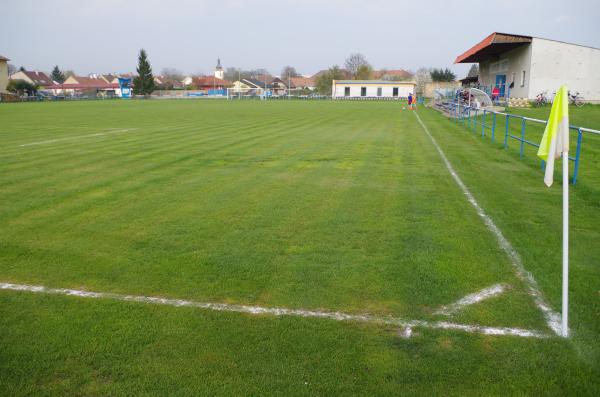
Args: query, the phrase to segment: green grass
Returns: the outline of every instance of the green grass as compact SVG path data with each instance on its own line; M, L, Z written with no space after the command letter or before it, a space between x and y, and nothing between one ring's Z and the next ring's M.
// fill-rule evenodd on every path
M389 315L410 319L436 320L434 309L499 281L513 286L507 294L469 308L455 319L470 324L532 328L547 331L546 324L494 238L457 187L413 114L391 103L162 101L106 102L0 105L0 281L205 301ZM313 319L279 318L66 297L0 291L0 394L167 395L328 395L333 394L400 395L595 395L598 391L600 308L598 301L599 209L592 171L585 179L582 165L580 184L573 190L572 318L573 338L526 339L421 329L411 339L402 339L393 327ZM560 189L544 189L536 161L518 161L518 151L502 149L429 109L419 113L469 188L515 246L553 307L560 308ZM587 162L599 158L590 143Z

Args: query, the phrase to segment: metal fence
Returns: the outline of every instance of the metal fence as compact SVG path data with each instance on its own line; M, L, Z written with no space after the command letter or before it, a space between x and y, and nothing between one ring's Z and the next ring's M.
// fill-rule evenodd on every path
M439 106L447 111L453 118L456 122L461 124L471 130L476 132L480 131L482 138L486 136L486 131L490 133L491 142L495 142L497 133L500 132L502 136L504 148L509 148L509 140L515 140L519 142L520 159L523 159L526 145L538 148L540 143L527 139L527 127L533 124L546 125L547 121L509 113L476 108L471 106L467 106L454 102L445 102ZM570 131L576 132L577 136L575 154L574 156L569 156L569 160L574 162L573 174L571 178L571 184L576 185L580 163L580 158L584 132L592 134L600 135L600 131L582 127L570 125ZM511 128L511 121L513 121L513 127L517 126L517 134ZM500 127L502 131L498 131L500 122L504 122L504 128ZM546 166L543 160L541 164L542 169Z

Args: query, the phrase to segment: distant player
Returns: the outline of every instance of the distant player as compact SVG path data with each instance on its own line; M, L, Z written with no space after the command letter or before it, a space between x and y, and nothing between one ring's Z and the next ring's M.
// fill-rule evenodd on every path
M412 105L413 97L412 93L409 93L408 98L408 107L411 111L412 109Z

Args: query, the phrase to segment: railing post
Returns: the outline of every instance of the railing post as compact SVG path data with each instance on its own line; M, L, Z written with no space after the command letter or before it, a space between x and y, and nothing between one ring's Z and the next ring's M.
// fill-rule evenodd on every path
M510 116L507 113L506 115L505 130L504 144L504 148L507 148L508 146L509 125Z
M482 137L486 136L485 135L485 129L486 115L486 111L484 108L482 118Z
M578 128L578 134L576 152L574 168L574 171L572 179L572 184L575 185L577 180L580 157L580 154L583 134L581 128Z
M526 120L527 119L523 118L522 117L521 136L520 155L521 160L522 159L524 154L525 136Z
M469 106L468 111L468 127L470 130L471 126L471 109Z
M496 113L493 113L493 121L492 126L491 137L492 143L494 143L494 139L496 124Z
M477 118L478 114L478 110L476 107L475 112L473 126L473 130L475 130L477 125Z

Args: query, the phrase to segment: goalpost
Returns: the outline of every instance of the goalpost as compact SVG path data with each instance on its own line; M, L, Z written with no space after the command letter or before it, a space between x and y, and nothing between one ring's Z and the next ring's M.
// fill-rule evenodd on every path
M266 98L265 94L265 90L262 88L237 88L233 87L231 88L227 88L227 100L246 99L257 99L261 100Z

